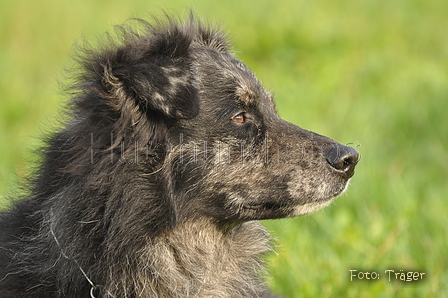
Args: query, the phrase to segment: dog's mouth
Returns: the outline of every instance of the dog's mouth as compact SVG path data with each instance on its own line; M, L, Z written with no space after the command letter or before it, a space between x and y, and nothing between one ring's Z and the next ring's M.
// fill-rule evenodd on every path
M276 200L265 198L265 200L257 201L250 201L242 202L242 199L238 200L242 203L232 206L237 208L236 211L240 218L255 220L260 219L272 219L292 217L307 215L315 212L331 204L333 200L344 192L347 186L347 182L339 187L321 197L315 198L316 197L299 200L293 200L289 199L276 201Z
M281 208L285 206L280 205L282 204L274 203L262 203L258 204L246 204L242 206L243 208L243 209L247 210L260 211L269 210L273 211L281 209Z
M240 209L241 215L249 217L253 219L271 219L291 217L301 216L310 214L315 212L331 204L331 202L342 192L338 192L333 194L317 200L313 200L301 203L297 205L290 205L273 202L257 203L248 203L241 205Z
M291 206L286 204L282 204L277 202L264 202L262 203L253 203L243 204L242 207L244 210L261 211L275 211L283 209L292 209L298 207L296 206ZM340 195L343 191L343 190L336 192L332 194L316 200L307 201L297 205L300 205L298 206L313 204L322 204L332 200Z
M240 214L243 218L254 219L272 219L288 217L288 215L292 212L292 208L283 204L272 202L268 202L264 203L251 203L242 205L240 210Z

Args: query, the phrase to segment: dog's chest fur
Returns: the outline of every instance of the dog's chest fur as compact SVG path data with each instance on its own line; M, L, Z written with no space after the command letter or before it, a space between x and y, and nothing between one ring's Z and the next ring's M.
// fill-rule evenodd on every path
M139 261L141 268L139 275L132 277L125 277L126 280L133 280L141 291L141 297L264 297L264 287L259 273L263 271L263 254L269 251L269 236L262 225L255 221L242 224L235 228L229 233L224 233L208 223L202 222L194 222L181 225L144 248L141 252Z

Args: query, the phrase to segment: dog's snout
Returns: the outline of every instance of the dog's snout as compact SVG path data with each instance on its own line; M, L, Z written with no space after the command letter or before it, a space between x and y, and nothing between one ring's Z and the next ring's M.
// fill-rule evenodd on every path
M345 172L348 178L352 177L354 173L354 169L359 159L359 154L357 150L349 146L344 146L340 145L338 146L334 146L329 149L325 151L325 157L327 161L331 166L337 170Z

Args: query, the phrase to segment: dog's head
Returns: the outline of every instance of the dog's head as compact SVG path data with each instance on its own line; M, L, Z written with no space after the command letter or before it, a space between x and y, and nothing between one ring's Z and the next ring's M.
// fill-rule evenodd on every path
M150 177L156 177L169 195L177 218L203 216L219 221L240 221L305 215L326 206L345 190L358 161L358 154L356 150L282 120L277 114L272 94L265 90L252 72L229 52L229 46L224 34L200 24L192 18L184 26L170 20L168 24L155 26L144 24L147 33L139 34L122 29L124 43L90 56L83 65L86 70L81 81L83 93L78 95L75 119L82 119L76 123L87 123L90 130L96 125L96 133L91 136L93 148L104 148L105 155L97 161L134 163Z

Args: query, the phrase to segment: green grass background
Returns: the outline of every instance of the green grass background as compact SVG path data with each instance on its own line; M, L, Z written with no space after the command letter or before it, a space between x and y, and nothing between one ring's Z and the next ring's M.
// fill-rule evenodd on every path
M191 8L206 19L219 23L229 32L238 56L257 74L267 88L275 91L280 115L295 124L356 146L362 156L349 190L329 208L307 217L265 222L277 240L277 254L268 257L270 276L268 282L275 292L286 297L448 297L448 122L448 0L297 0L267 1L230 0L222 1L198 0L109 1L1 0L0 5L0 181L1 205L7 205L6 195L14 190L29 170L30 150L39 145L39 137L54 124L65 99L60 93L57 80L64 82L64 69L72 66L73 42L85 36L89 40L132 17L146 18L151 13L159 16L162 9L186 16ZM388 282L384 271L388 269L416 270L427 273L421 282ZM350 281L349 269L375 271L381 275L378 281Z

